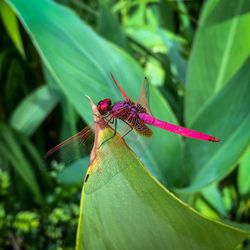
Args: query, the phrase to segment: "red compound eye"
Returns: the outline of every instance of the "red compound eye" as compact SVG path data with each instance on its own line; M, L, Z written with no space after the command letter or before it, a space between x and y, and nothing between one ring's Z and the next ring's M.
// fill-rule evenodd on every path
M102 100L97 104L97 108L99 112L101 115L105 115L109 110L110 112L111 106L112 104L110 99L108 98Z

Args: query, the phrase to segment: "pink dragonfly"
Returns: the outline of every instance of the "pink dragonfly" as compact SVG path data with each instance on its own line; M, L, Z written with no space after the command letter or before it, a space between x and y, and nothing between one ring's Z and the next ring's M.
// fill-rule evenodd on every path
M112 105L111 99L107 98L103 99L97 104L97 108L102 118L106 120L106 124L115 124L115 129L117 120L117 119L121 120L127 124L130 128L123 137L125 137L130 131L134 130L141 135L149 137L152 135L152 130L146 125L151 125L168 131L179 135L196 139L214 142L219 142L220 139L210 135L180 126L169 123L165 121L160 120L156 118L152 115L149 107L148 98L148 83L147 78L145 78L143 84L140 97L135 104L130 97L126 93L118 83L114 76L111 74L112 79L120 91L124 99ZM81 131L77 134L69 138L63 142L56 146L46 153L46 156L50 155L65 145L70 143L76 139L80 138L82 142L86 141L89 137L91 133L91 130L88 126ZM116 133L116 128L115 130L114 137Z
M111 74L112 79L120 91L124 99L123 101L120 101L113 104L109 98L106 98L102 100L97 104L97 108L101 116L106 122L106 124L115 124L115 130L114 134L110 139L116 134L116 129L117 119L121 120L127 124L131 128L122 136L125 137L130 131L134 130L141 135L149 137L152 135L152 130L146 125L151 125L168 131L172 133L178 134L182 136L193 138L199 140L203 140L213 142L218 142L221 140L211 135L210 135L190 129L181 126L175 125L165 121L160 120L156 118L152 115L149 107L148 98L148 82L146 76L142 86L141 94L137 102L135 104L132 100L126 93L118 83L114 76ZM69 138L63 142L59 144L50 150L46 153L45 157L49 156L62 147L67 144L69 144L77 139L84 143L90 136L92 130L88 127L86 127L77 134Z
M114 124L114 132L113 136L102 142L100 148L105 143L116 135L117 118L127 124L129 129L122 137L125 137L130 131L135 130L140 135L148 137L152 136L152 131L147 125L151 125L176 134L191 138L213 142L219 142L220 140L213 136L200 132L166 122L155 118L151 113L148 102L148 82L146 77L144 80L140 96L137 102L135 104L132 100L121 87L111 73L111 76L114 82L123 96L124 100L112 104L111 100L108 97L102 100L96 105L101 118L105 121L105 125ZM88 172L85 178L85 184L90 176L96 174L99 176L102 171L104 178L99 178L87 189L91 192L99 188L110 180L114 176L122 169L109 168L104 171L97 170L93 172L92 170ZM72 142L77 140L78 142L83 143L89 138L92 133L91 128L86 127L77 134L73 136L56 146L46 153L45 157L48 157L56 151L68 144L72 144Z
M143 83L141 94L137 102L135 104L132 100L121 87L116 80L112 74L111 75L113 80L123 96L124 100L116 103L112 105L111 99L107 98L100 101L97 106L98 111L107 122L107 124L111 123L115 123L115 128L117 119L121 120L129 125L130 129L123 137L127 134L134 129L138 133L143 136L151 137L153 131L146 125L151 125L168 131L179 135L196 139L200 140L204 140L214 142L219 142L220 140L216 137L180 126L169 123L165 121L160 120L154 117L151 113L148 102L148 82L146 77ZM116 128L115 131L116 134Z

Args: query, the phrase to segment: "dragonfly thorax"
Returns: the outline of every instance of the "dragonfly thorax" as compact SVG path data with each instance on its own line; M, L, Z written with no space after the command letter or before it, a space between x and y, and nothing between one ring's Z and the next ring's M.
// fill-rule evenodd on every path
M138 112L138 110L136 106L132 106L131 108L130 106L130 113L135 114L139 113Z
M108 98L106 98L102 100L97 104L97 108L100 114L103 115L107 114L111 109L112 107L112 103L110 99Z

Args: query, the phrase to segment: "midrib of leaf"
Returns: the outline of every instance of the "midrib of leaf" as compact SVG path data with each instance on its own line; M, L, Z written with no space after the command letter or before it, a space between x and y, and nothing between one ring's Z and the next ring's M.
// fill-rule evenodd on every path
M226 72L226 68L229 56L229 52L231 48L233 43L233 39L236 29L237 25L239 21L239 17L238 19L236 15L236 18L232 21L232 25L230 27L229 37L228 42L225 47L224 53L222 57L222 64L221 69L218 75L215 86L214 90L214 94L221 89L224 77ZM214 95L210 95L205 103L202 104L201 108L199 108L195 115L193 117L188 124L188 125L192 127L192 125L195 121L206 108L213 99ZM238 14L240 10L242 5L242 1L245 1L243 0L239 0L240 2L237 9L235 13Z
M217 78L215 86L214 93L215 93L221 88L225 74L226 74L226 67L228 63L229 59L229 52L232 47L232 46L237 25L239 21L239 19L238 15L240 12L242 6L242 2L245 0L239 0L239 4L238 7L235 12L235 17L229 30L229 36L227 40L229 42L227 42L225 47L224 52L222 59L221 69Z

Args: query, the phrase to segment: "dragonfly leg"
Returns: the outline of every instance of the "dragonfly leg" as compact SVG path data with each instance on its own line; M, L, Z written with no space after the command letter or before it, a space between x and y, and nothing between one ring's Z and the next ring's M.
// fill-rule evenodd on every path
M123 136L122 134L122 138L123 138L130 133L133 129L133 128L129 123L124 120L122 120L123 122L127 124L130 128L130 130L128 130Z
M101 119L105 120L105 118L103 116L93 113L93 115L99 118L98 121L94 121L97 123L98 123L98 124L102 122L103 121L99 119Z
M109 118L111 119L107 121L108 120L106 118L110 116L110 114L104 115L92 114L95 116L99 118L104 120L105 121L106 121L105 127L106 125L107 127L107 125L113 117ZM102 121L98 121L100 122L96 122L98 123L102 122ZM113 123L112 121L111 123Z
M101 144L98 148L98 149L105 143L111 139L115 137L117 130L117 119L116 119L112 117L113 119L112 124L114 121L114 126L115 126L114 130L114 134L109 138L102 142Z
M106 121L106 127L109 123L113 124L115 119L114 116L111 116L110 119L104 121Z

